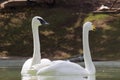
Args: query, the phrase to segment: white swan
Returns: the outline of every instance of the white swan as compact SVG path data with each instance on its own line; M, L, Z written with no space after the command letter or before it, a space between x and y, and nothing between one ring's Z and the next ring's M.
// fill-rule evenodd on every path
M76 75L84 75L95 74L96 72L96 70L91 58L90 52L89 45L88 37L89 31L94 29L94 27L93 27L91 22L86 22L83 26L83 49L84 57L83 55L85 63L85 68L84 68L77 64L72 62L59 60L55 61L54 61L48 66L41 68L38 70L36 71L38 71L37 74L37 75L41 76L39 75L47 75L51 76L49 75L56 76L63 76L70 75L68 76L73 75L71 76Z
M94 75L90 75L86 76L37 76L37 79L30 79L33 80L96 80L96 76ZM25 78L24 80L26 80Z
M37 73L36 69L39 68L39 69L45 66L47 66L52 62L48 59L41 59L40 50L40 45L39 38L38 27L42 25L43 24L48 24L42 17L36 16L32 19L32 25L33 39L34 43L33 41L34 45L34 48L33 57L31 58L26 61L25 62L23 65L21 72L21 75L28 74L36 75L36 71Z
M75 75L71 76L28 76L22 77L22 80L96 80L96 76L95 75L81 76L77 75L79 76L73 76Z

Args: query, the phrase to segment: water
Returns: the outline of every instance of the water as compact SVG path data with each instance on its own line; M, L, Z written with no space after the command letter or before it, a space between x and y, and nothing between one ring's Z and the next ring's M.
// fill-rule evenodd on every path
M101 67L97 68L96 80L120 80L120 67L110 67L112 68L108 67Z
M36 76L28 77L30 76L25 77L24 76L22 80L120 80L120 68L118 67L97 67L97 72L95 76L94 75L85 77L77 76L42 76L34 77ZM21 75L20 74L21 68L0 68L0 80L21 80Z
M21 80L20 77L21 79L20 71L22 70L19 68L0 68L0 80Z

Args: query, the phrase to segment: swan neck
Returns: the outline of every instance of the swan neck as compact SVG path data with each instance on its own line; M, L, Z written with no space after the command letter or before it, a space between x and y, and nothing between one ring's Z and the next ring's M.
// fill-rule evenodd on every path
M32 65L39 64L41 59L40 50L40 43L39 39L38 26L36 26L32 25L32 29L33 37L33 56Z
M93 63L92 60L89 46L89 30L85 29L87 28L85 26L83 29L83 55L85 63L85 67L89 72L93 72L94 73L95 72L95 68Z
M84 29L83 30L83 47L84 59L87 60L85 59L89 60L87 59L88 57L91 62L91 58L89 45L88 34L89 36L89 31L88 31Z

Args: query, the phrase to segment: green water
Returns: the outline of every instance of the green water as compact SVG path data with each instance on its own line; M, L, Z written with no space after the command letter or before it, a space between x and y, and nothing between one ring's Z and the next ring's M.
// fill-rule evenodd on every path
M18 68L0 68L0 80L21 80L20 70L22 69Z
M111 68L107 67L103 67L101 68L97 68L96 80L120 80L120 68L116 67Z
M97 68L96 80L120 80L120 68L116 67L111 68L109 67L101 67ZM18 68L0 68L0 80L21 80L20 70L22 69Z

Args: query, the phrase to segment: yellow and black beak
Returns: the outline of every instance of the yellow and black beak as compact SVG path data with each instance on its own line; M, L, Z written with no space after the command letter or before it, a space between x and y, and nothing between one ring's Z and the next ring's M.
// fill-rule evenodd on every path
M96 28L93 24L92 26L92 30L95 31L96 29Z

